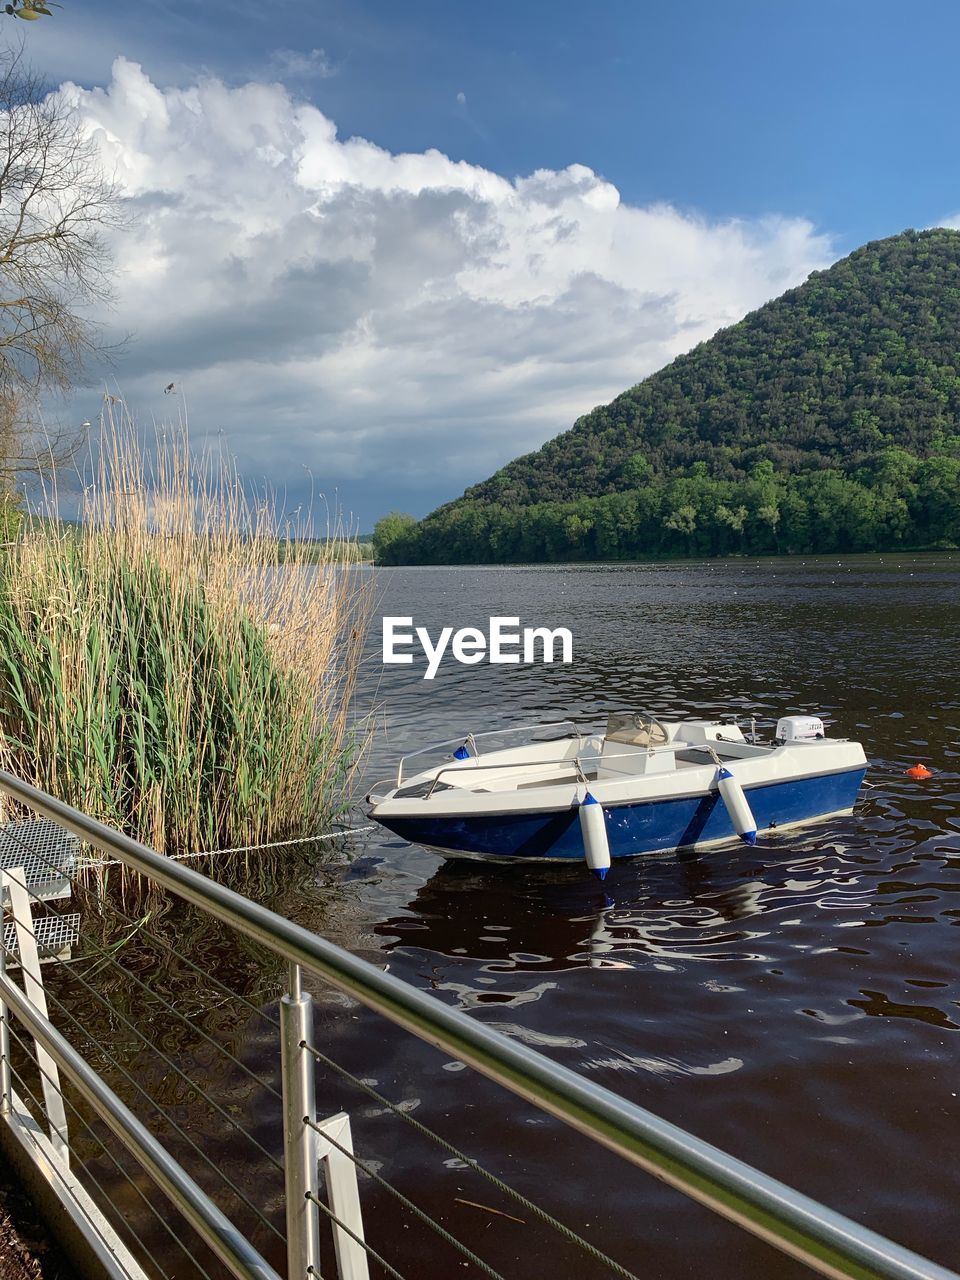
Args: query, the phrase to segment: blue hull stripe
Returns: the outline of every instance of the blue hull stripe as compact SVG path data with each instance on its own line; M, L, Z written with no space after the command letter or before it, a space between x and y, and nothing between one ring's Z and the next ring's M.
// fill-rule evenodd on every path
M407 841L445 850L492 857L547 858L583 860L585 855L577 807L557 812L427 817L377 817L382 824ZM701 796L603 806L612 857L621 858L737 837L724 804L716 790ZM865 771L864 767L837 773L752 787L745 790L759 830L794 823L853 808Z

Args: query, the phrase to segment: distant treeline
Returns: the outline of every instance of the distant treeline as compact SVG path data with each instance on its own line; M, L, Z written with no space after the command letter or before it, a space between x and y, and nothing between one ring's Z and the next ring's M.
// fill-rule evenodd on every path
M373 560L372 535L364 535L363 540L344 535L340 537L298 540L296 556L298 563L328 563L332 560L347 562L361 562ZM288 558L287 552L288 544L282 541L277 542L277 560L282 563Z
M711 478L704 463L695 463L687 475L593 498L515 506L463 500L436 511L421 522L393 513L378 524L373 541L376 560L384 564L495 563L592 559L609 560L675 556L703 557L738 554L863 552L901 547L950 549L960 545L960 447L923 460L897 448L886 449L853 477L833 468L790 475L775 471L771 461L759 462L746 480L732 481Z
M251 562L283 563L294 558L298 564L315 564L335 562L359 563L373 561L374 554L372 534L353 536L347 534L315 539L288 539L278 538L271 542L262 534L250 540ZM12 542L31 533L49 527L67 539L84 537L84 529L78 522L24 512L16 503L4 503L0 496L0 545ZM238 544L243 545L243 534L238 534Z

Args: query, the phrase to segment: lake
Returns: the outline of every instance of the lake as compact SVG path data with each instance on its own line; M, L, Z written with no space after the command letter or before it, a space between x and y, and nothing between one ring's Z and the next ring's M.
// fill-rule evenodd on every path
M768 732L780 714L810 712L827 717L837 735L861 739L871 764L855 816L698 856L615 863L603 887L579 867L499 866L441 860L382 832L369 837L345 877L353 931L362 923L365 950L388 961L391 971L819 1199L947 1265L960 1266L954 1222L960 1182L949 1136L960 1119L960 934L960 789L960 557L888 555L863 558L545 567L383 570L363 696L380 702L380 725L366 777L389 775L398 754L435 740L541 718L602 724L607 708L643 706L664 717L754 714ZM477 1155L645 1277L808 1275L677 1194L484 1086L457 1099L429 1049L377 1046L363 1068ZM487 627L490 615L520 615L522 625L568 626L575 637L571 666L462 666L447 657L433 682L422 680L423 666L380 666L379 614L411 615L434 636L443 625ZM415 1182L493 1265L516 1277L545 1274L527 1250L531 1229L460 1205L437 1163L421 1169ZM921 759L939 772L923 784L904 776ZM360 1062L362 1038L345 1033L342 1047ZM474 1185L472 1199L509 1209ZM385 1159L399 1176L405 1160L396 1150Z

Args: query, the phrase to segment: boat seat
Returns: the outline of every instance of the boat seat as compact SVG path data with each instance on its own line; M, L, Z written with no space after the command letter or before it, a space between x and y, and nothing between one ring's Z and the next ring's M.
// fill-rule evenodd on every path
M398 789L395 793L396 798L426 798L430 795L436 794L444 791L457 789L461 790L465 789L460 784L441 781L434 782L430 779ZM489 793L489 788L481 787L465 788L475 792Z
M522 782L517 785L517 790L534 789L563 784L574 784L583 781L577 772L560 776L554 776L527 782ZM597 780L598 774L594 772L585 772L585 776L588 782Z
M597 778L643 775L676 771L675 749L669 745L655 747L605 739L598 763Z

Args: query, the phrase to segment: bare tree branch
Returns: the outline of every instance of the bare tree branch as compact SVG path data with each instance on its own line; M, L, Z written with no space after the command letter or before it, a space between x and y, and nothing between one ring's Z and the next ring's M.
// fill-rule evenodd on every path
M0 52L0 475L23 468L14 459L27 459L31 449L17 447L37 421L38 396L45 390L65 390L77 382L90 358L104 350L100 329L91 317L91 307L109 299L111 260L104 232L122 222L118 190L103 172L98 149L67 102L30 69L19 51ZM53 454L46 439L42 447L44 456L58 458L73 438L64 437Z

